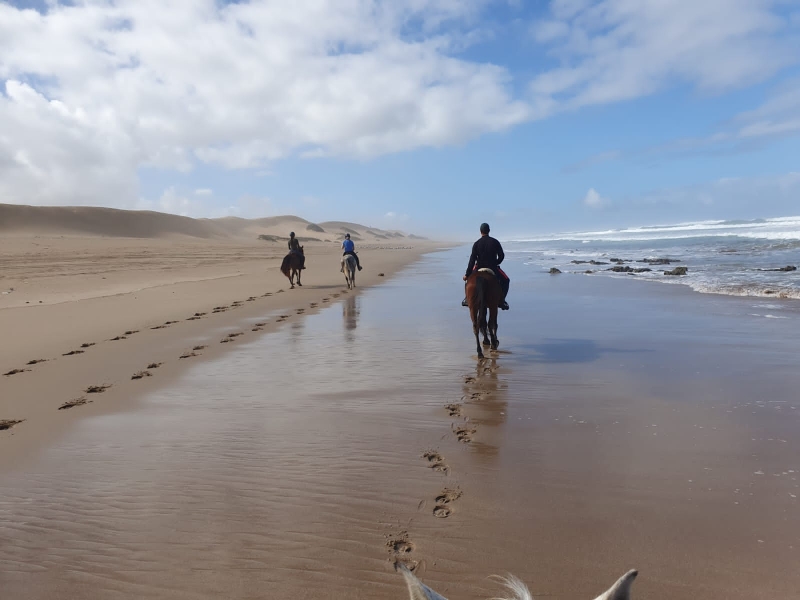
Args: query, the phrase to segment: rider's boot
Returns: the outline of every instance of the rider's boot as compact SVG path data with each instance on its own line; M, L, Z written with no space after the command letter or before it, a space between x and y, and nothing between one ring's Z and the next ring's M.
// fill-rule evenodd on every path
M504 299L500 302L499 307L502 310L509 310L509 306L505 299Z
M468 307L468 304L466 296L462 301L461 305L465 307Z

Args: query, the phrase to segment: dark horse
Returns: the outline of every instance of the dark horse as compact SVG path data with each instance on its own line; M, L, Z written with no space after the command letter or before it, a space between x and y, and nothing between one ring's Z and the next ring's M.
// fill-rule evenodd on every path
M299 252L291 252L284 257L280 268L282 273L289 278L292 290L294 287L294 279L296 275L297 286L302 286L300 279L302 270L304 266L305 259L303 251L303 246L300 246Z
M492 350L497 350L499 343L497 336L498 322L497 324L498 307L502 297L502 290L499 282L494 272L488 269L479 269L470 275L466 284L466 292L477 348L478 358L484 358L479 337L479 329L483 336L483 346L491 346Z

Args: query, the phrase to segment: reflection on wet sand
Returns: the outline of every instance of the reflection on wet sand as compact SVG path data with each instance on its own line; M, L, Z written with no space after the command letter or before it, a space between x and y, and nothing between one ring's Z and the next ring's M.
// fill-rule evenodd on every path
M345 338L348 343L352 343L355 339L353 332L358 326L359 308L358 304L359 300L359 296L351 294L342 303L342 313L345 332Z

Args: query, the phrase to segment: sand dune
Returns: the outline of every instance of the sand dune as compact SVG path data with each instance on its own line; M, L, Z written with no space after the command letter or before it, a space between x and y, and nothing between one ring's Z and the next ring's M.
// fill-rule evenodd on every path
M136 211L97 207L48 207L0 204L0 233L7 235L53 235L91 237L154 238L182 237L225 240L257 240L261 236L266 236L266 241L279 241L288 237L289 231L294 231L301 240L331 242L340 239L346 232L359 241L376 242L388 240L419 239L397 231L388 231L349 222L332 222L316 224L300 217L289 215L252 219L229 217L213 219L198 219L151 211Z

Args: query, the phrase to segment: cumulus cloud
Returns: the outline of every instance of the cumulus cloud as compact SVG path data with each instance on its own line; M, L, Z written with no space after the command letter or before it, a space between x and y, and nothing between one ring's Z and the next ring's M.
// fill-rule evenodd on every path
M187 171L200 162L231 168L264 168L269 161L293 155L339 156L365 158L422 147L436 147L460 143L487 132L500 131L528 119L528 108L509 93L510 75L503 67L456 58L453 52L482 3L453 0L400 0L393 2L298 0L289 4L262 1L223 3L207 0L165 3L157 0L86 1L78 3L48 3L47 11L22 10L4 2L0 4L0 201L125 204L137 201L136 169L144 166Z
M594 188L590 188L586 194L583 200L584 206L591 208L600 208L608 204L607 199L603 198Z

